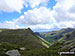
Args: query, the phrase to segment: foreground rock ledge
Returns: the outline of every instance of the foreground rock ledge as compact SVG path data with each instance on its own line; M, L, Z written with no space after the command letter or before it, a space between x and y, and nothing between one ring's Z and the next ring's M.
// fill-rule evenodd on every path
M7 51L6 54L10 56L21 56L18 50L9 50L11 51Z

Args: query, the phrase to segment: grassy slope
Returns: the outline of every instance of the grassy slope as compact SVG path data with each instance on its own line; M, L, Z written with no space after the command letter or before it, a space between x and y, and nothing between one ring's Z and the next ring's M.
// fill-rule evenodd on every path
M41 40L32 32L32 30L28 28L29 29L14 29L16 30L8 29L1 29L0 32L0 48L1 46L0 51L0 56L3 52L3 56L5 51L6 52L8 50L14 49L18 49L19 51L19 48L23 47L27 49L25 50L30 50L38 48L45 48L45 46L43 45Z
M42 49L35 49L35 50L31 50L31 51L25 51L25 52L22 52L22 54L26 55L26 56L61 56L57 53L61 51L64 52L65 51L69 52L69 51L75 51L75 31L72 31L72 32L63 33L65 35L59 39L61 39L61 41L57 41L52 44L52 45L51 44L50 47L45 49L45 48L42 48ZM75 56L75 54L74 55L62 55L62 56ZM69 35L70 34L70 35ZM62 39L61 38L62 38Z
M39 38L37 38L37 36L29 29L24 29L26 30L22 29L18 29L20 30L5 30L1 32L0 33L0 42L7 42L15 45L24 46L27 48L42 48L43 47Z
M59 56L59 54L58 54L59 51L75 51L75 31L70 31L71 32L63 33L63 37L59 38L56 42L53 43L52 45L51 44L49 48L36 48L36 49L29 50L28 48L27 50L24 51L20 51L20 52L23 56ZM15 44L13 43L12 44L9 44L9 43L12 43L8 41L9 42L8 44L5 42L5 43L1 43L4 44L2 46L5 45L5 47L2 49L6 51L6 48L9 47L9 49L12 49L13 48L15 49L17 48L19 50L19 49L21 46L15 46ZM55 32L58 32L58 31L52 32L52 33L50 32L50 34L54 35L52 33L54 33L55 34ZM36 35L32 33L31 31L30 32L31 32L31 35ZM46 43L44 44L45 41L42 42L44 45L47 46L45 45ZM15 34L19 34L20 35L19 32ZM74 56L74 55L70 55L70 56ZM65 56L68 56L68 55L65 55ZM28 36L29 39L31 40ZM62 30L60 30L62 32ZM56 33L57 35L58 33ZM38 37L37 39L39 39ZM20 45L22 45L21 43ZM23 35L21 36L22 37ZM40 43L37 41L37 42ZM19 42L18 45L19 45ZM28 30L27 31L28 32ZM31 46L30 47L31 48ZM65 30L64 30L65 31ZM60 34L60 33L59 33ZM27 34L26 34L27 35ZM28 35L29 36L29 35ZM10 38L9 38L10 39ZM34 38L33 38L34 39ZM36 42L35 43L36 43ZM37 44L38 45L38 44Z
M59 30L51 32L44 33L40 33L36 34L38 35L47 41L51 43L56 42L58 39L60 41L64 39L62 38L66 38L65 37L70 35L72 33L73 29L69 28L61 30Z

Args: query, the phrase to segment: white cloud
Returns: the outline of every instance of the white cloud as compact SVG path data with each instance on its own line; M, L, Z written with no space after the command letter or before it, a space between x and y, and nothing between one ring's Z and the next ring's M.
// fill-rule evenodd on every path
M0 28L5 28L14 29L19 28L18 21L17 23L18 19L14 19L11 21L6 21L2 23L0 21Z
M33 8L40 5L40 4L45 5L47 5L47 2L50 0L25 0L26 3L30 3L28 4Z
M24 3L27 8L29 5L33 8L35 8L31 10L29 10L26 12L23 13L25 14L21 16L17 19L12 21L7 21L3 23L0 23L0 27L13 28L25 28L30 27L32 29L51 29L56 27L59 28L57 27L62 28L67 28L68 27L75 28L75 0L56 0L57 2L58 3L54 6L52 11L48 8L44 7L36 8L33 7L35 7L42 3L46 4L48 1L49 0L42 1L44 0L24 0ZM8 4L12 2L8 2L5 0L0 0L2 2L0 2L0 10L11 12L12 11L16 11L20 12L20 11L23 7L22 8L23 5L23 0L18 0L20 1L22 2L21 4L18 2L20 6L20 8L18 5L18 4L15 6L14 4L13 6L13 2L11 5ZM26 26L19 26L19 24L23 24ZM51 24L47 24L50 23L52 21L55 23ZM4 3L4 5L1 4L2 3ZM6 6L6 7L3 6L7 5ZM14 0L16 1L18 1L16 0ZM16 6L18 6L17 8Z
M75 0L57 0L57 3L54 7L52 13L52 15L55 20L54 19L55 23L56 24L60 27L63 28L71 27L74 28L75 22Z
M24 27L26 28L30 28L34 31L37 32L41 31L39 32L51 31L56 30L55 27L57 28L58 27L54 24L39 24L37 25L31 25Z
M23 13L25 14L21 16L19 20L20 23L29 25L33 25L42 24L46 24L50 22L51 21L50 14L50 9L49 9L45 7L39 7L41 8L36 8L32 10L28 10L28 11Z
M54 25L53 24L49 25L50 24L45 24L43 25L39 24L37 25L31 25L27 26L27 28L36 29L50 29L54 27Z
M18 23L18 19L15 19L11 21L6 21L2 23L0 23L0 28L4 28L13 29L18 29L22 28L20 29L25 28L23 29L28 28L30 28L35 31L37 31L37 29L40 30L38 29L43 29L40 31L45 30L49 30L53 28L58 27L54 24L43 24L31 25L26 25L28 26L24 25L22 26L18 25L21 23Z
M70 22L61 22L58 24L59 28L75 28L75 23L72 21L68 21Z
M4 23L0 23L0 28L14 28L12 29L19 28L26 28L30 27L32 30L39 29L50 29L55 26L52 25L47 23L51 23L49 22L53 20L51 19L50 15L51 17L50 13L52 13L49 11L51 10L45 7L39 7L41 8L36 8L32 10L30 10L24 13L24 15L21 15L20 18L16 19L14 19L11 21L5 21ZM21 25L24 24L24 26L19 26L20 23Z
M11 12L16 11L20 13L21 13L21 9L23 9L23 5L27 6L26 7L30 6L32 8L39 6L40 4L45 5L47 5L48 0L43 0L45 1L41 0L0 0L0 10L6 12Z
M0 10L6 12L11 12L16 11L21 13L21 9L23 8L24 1L22 0L0 0Z

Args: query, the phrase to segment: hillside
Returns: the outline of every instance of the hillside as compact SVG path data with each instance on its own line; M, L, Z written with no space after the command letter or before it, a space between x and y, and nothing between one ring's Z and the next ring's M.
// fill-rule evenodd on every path
M63 32L64 30L63 35L64 36L59 38L59 39L54 42L50 43L50 44L49 48L44 48L40 49L32 50L28 52L23 52L24 55L29 56L60 56L58 53L59 52L75 52L75 31L73 28L72 31L69 31L70 29L64 29ZM66 55L68 54L62 55L61 56L75 56L75 53L74 54L70 54ZM63 30L58 30L61 31ZM54 31L57 32L59 31ZM66 31L68 30L68 32ZM50 31L49 33L51 33ZM52 31L52 33L53 33L53 32ZM42 32L42 34L43 34L43 33ZM46 33L45 32L45 34L46 34ZM42 38L42 37L41 36L41 38ZM30 54L27 54L28 53Z
M43 55L47 56L45 55L54 56L59 56L58 52L75 52L75 33L75 29L69 28L65 29L63 29L56 31L45 33L41 33L35 32L35 34L36 34L47 41L51 43L50 44L49 49L45 49L45 54ZM72 55L60 55L63 56L75 56L75 53ZM43 51L42 50L42 52L43 52Z
M61 38L50 46L50 48L57 49L60 51L68 51L75 52L75 31L71 32L70 32L64 35L65 36Z
M70 51L74 51L75 53L75 29L67 28L68 29L63 29L55 31L44 33L35 32L35 35L33 32L30 28L26 29L0 29L0 56L8 56L4 53L7 51L12 50L16 50L16 49L20 52L21 56L59 56L58 52L63 51L61 52L68 51L66 52ZM73 55L68 55L71 56L75 56L75 54ZM19 49L21 48L25 49L23 50ZM67 55L62 55L65 56L69 56Z
M45 48L42 44L42 42L33 32L30 28L26 29L0 29L0 54L2 52L3 53L8 50L14 49L18 49L22 47L26 49L26 50L30 50L38 48Z
M41 37L51 43L62 40L62 39L66 37L70 37L71 34L75 29L69 28L65 29L63 29L55 31L44 33L35 32L35 34Z

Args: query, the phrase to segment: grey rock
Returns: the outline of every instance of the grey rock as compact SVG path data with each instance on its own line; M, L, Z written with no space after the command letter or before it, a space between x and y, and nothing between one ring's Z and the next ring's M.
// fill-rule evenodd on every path
M22 50L22 51L27 49L23 47L19 49Z
M10 56L20 56L20 54L18 50L9 50L11 51L7 51L6 54Z

